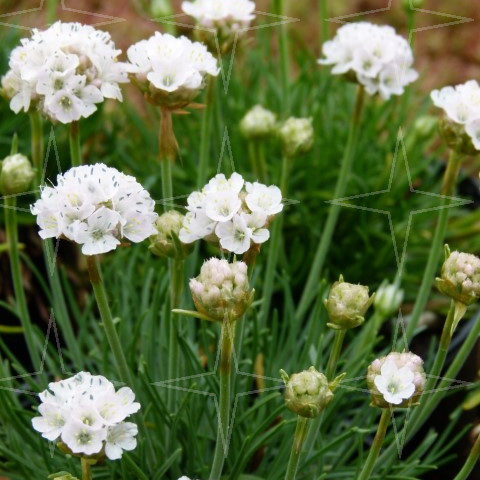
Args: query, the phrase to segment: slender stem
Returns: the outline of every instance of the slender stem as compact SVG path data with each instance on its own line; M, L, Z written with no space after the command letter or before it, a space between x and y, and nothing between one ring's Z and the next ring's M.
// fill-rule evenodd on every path
M283 113L288 113L290 106L290 94L289 90L290 76L290 68L287 31L287 23L280 24L279 46L280 50L280 77L282 89L282 101ZM285 16L286 12L286 0L275 0L275 8L277 15Z
M346 330L342 329L340 330L335 330L334 342L332 348L327 366L325 372L327 379L332 379L335 374L336 368L341 351L346 332Z
M210 473L209 480L220 480L228 446L231 391L231 367L233 346L235 327L236 322L225 319L222 324L221 339L220 368L220 373L219 420L216 443L212 468Z
M41 361L39 352L36 347L24 288L23 286L21 268L18 245L18 235L16 209L16 196L4 196L5 207L4 209L6 234L9 253L11 273L15 296L16 309L20 318L27 347L33 366L38 373L41 369Z
M480 435L478 435L476 440L464 465L460 471L453 480L468 480L470 474L478 460L480 456Z
M301 319L307 311L316 295L319 282L319 278L328 252L335 227L337 222L340 210L340 205L331 204L329 210L328 216L324 227L321 239L318 245L308 277L296 314L297 321ZM363 108L365 92L362 86L358 86L355 105L349 129L349 133L347 143L342 161L341 167L334 193L333 198L337 199L344 196L347 184L349 179L358 138L361 116Z
M407 340L410 340L418 323L420 316L424 309L428 299L441 256L446 232L450 208L449 207L452 201L450 197L454 194L459 172L463 157L452 150L444 176L442 188L442 195L444 195L434 235L430 249L422 280L415 302L406 331Z
M377 431L369 453L363 468L357 480L368 480L373 470L380 451L384 441L390 418L390 409L382 409L382 413L380 419Z
M71 164L73 167L80 166L82 163L81 149L80 142L80 121L74 121L70 123L69 138L70 150Z
M174 134L172 118L172 113L169 109L161 108L161 117L159 137L159 157L161 169L162 191L164 203L164 209L169 210L169 205L173 200L172 167L177 155L178 145Z
M208 162L210 151L210 146L211 134L213 119L214 104L216 85L215 77L209 77L207 81L207 88L205 101L206 105L203 115L201 128L200 151L197 178L197 189L200 189L205 184L208 172Z
M302 449L303 444L309 428L309 419L298 415L297 422L291 452L288 465L286 471L285 480L294 480L295 478Z
M109 342L115 360L116 366L122 381L133 388L134 383L132 375L128 366L126 360L113 320L108 301L107 296L96 256L90 255L86 258L90 279L107 338Z
M81 458L81 459L82 480L92 480L92 476L91 471L90 464L86 458L82 457Z
M55 22L57 15L57 8L58 0L47 0L47 20L48 24L51 24Z
M35 180L34 178L35 187L39 187L42 179L44 145L43 138L43 120L39 112L35 111L30 114L31 138L31 152L32 162L35 169Z
M275 271L277 264L280 247L283 222L283 217L280 216L274 220L271 231L271 235L264 280L262 295L262 302L259 314L260 323L261 322L265 323L268 316L273 292ZM285 156L283 158L281 175L279 187L284 198L287 196L288 186L288 181L291 159Z

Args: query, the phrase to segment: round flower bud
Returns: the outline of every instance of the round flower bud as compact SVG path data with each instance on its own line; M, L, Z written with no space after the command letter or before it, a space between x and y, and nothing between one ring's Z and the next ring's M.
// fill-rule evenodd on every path
M291 117L283 123L278 132L282 145L285 156L291 157L308 152L312 148L314 139L314 132L312 122L312 118L299 118Z
M154 254L162 257L179 258L183 258L191 252L191 245L181 243L178 238L181 227L182 228L184 217L181 213L175 210L170 210L159 216L155 222L156 234L151 236L149 249Z
M332 285L328 297L324 302L325 308L327 309L329 320L328 327L336 329L348 329L356 327L360 325L364 322L364 316L374 299L374 295L370 296L368 287L356 284L346 283L341 275L339 280Z
M416 405L425 388L426 380L426 376L423 366L423 360L418 356L410 352L394 352L373 361L368 368L367 375L367 384L371 394L372 400L372 404L381 408L389 408L393 406L401 408Z
M49 475L48 478L48 479L55 480L78 480L78 478L73 476L68 472L62 471L54 474Z
M256 105L246 113L240 123L240 129L242 134L249 139L259 139L268 137L273 133L276 125L276 115L272 112L266 109L260 105Z
M466 131L464 125L457 123L446 117L440 119L439 127L440 134L449 148L463 155L474 155L479 152L473 143L471 136Z
M447 257L442 267L441 274L441 278L436 278L436 286L440 292L465 305L468 305L478 300L480 296L480 259L474 255L455 251L450 253L447 247Z
M403 300L404 295L404 291L394 284L389 284L384 280L375 293L374 304L375 310L379 312L384 317L388 317L398 312L398 310Z
M417 139L427 139L433 136L433 134L437 131L439 123L437 117L430 115L423 115L416 119L413 126L413 132Z
M198 311L213 320L221 322L225 319L233 320L241 317L250 305L253 299L254 291L249 289L247 266L244 262L237 262L230 263L226 260L222 259L213 258L205 261L201 268L200 273L196 278L190 280L190 288L194 303Z
M26 156L17 153L6 157L2 163L0 175L0 189L3 194L10 195L27 192L30 188L30 186L34 177L34 170L30 162Z
M319 372L312 366L309 369L289 376L282 370L281 373L286 387L284 397L287 408L293 412L303 417L309 418L313 418L319 415L325 408L333 398L333 392L325 375Z

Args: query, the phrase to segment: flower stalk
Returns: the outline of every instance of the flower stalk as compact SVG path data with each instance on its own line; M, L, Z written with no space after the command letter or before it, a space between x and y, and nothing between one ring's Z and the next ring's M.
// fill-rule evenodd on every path
M82 480L92 480L92 476L91 471L90 464L89 460L85 457L81 456L81 462Z
M382 412L375 437L364 465L362 471L356 480L368 480L372 474L376 461L378 457L383 444L390 419L391 414L389 408L383 408Z
M70 123L69 136L69 142L70 150L71 164L73 167L80 166L82 163L81 149L80 142L80 121L73 121Z
M134 381L126 360L114 323L108 301L106 292L99 268L97 257L94 255L87 255L86 257L88 272L103 324L108 341L110 345L121 380L130 386L134 386Z
M408 325L406 332L407 340L410 340L418 323L420 316L424 309L428 299L440 259L444 242L452 197L455 193L455 189L463 157L464 156L452 149L444 176L441 193L444 196L439 214L438 219L423 276Z
M34 183L35 187L39 187L42 179L44 146L43 133L43 120L39 111L34 111L29 114L31 131L31 155L32 161L35 171L35 175Z
M213 462L209 478L211 480L219 480L222 472L227 450L229 432L230 410L231 374L231 370L233 347L234 336L236 321L229 319L227 315L222 323L221 334L221 345L219 375L220 384L219 407L219 423L217 431L217 436Z
M159 138L159 156L161 169L162 183L162 191L164 203L164 209L168 210L168 203L172 201L173 194L172 177L172 165L175 161L178 150L178 146L173 129L172 112L170 109L161 107L161 118Z
M455 476L453 480L468 480L470 474L478 460L480 456L480 435L478 435L468 457L465 463L459 473Z
M346 329L339 329L335 331L334 342L332 348L325 372L326 378L332 378L335 374L336 369L342 348L346 332Z
M317 293L318 279L321 273L331 242L340 211L341 205L331 204L320 242L319 242L306 283L296 314L297 320L301 319L306 313ZM345 149L340 171L333 196L336 199L344 196L347 184L349 179L358 138L362 111L364 106L365 90L360 84L357 89L355 105L349 129L347 144Z
M296 429L295 428L294 438L285 477L285 480L293 480L295 479L303 444L305 440L310 424L310 420L306 418L299 415L297 418Z

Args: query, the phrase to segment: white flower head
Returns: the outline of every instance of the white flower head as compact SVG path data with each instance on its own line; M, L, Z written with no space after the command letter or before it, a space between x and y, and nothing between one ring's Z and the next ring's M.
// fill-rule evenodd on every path
M426 382L426 376L423 367L423 362L421 358L410 352L392 352L386 356L376 360L368 367L367 378L367 383L372 396L372 403L381 408L388 408L392 406L405 407L417 404L420 397L424 390Z
M480 150L480 86L476 80L471 80L463 84L453 87L449 86L431 92L431 98L435 106L441 108L444 112L448 123L459 126L460 132L468 136L475 150ZM454 132L458 137L458 132Z
M54 122L69 123L91 115L97 109L96 105L106 98L122 100L122 95L119 84L128 82L127 65L117 60L121 51L116 49L109 33L78 23L63 23L58 21L45 30L34 29L31 37L22 39L21 44L12 51L9 62L9 70L2 79L2 88L10 100L10 107L16 114L21 110L28 111L34 105Z
M143 241L155 232L155 223L157 216L154 210L154 202L146 190L133 178L103 164L97 164L89 166L73 167L64 174L57 177L57 186L43 188L40 199L31 206L32 213L37 216L37 222L40 227L41 238L64 237L82 245L82 252L87 255L105 253L116 248L123 238L135 243Z
M32 418L33 428L41 433L43 437L51 441L62 441L74 454L95 455L104 450L107 457L112 460L121 458L123 450L133 450L136 446L137 426L133 423L123 421L129 416L139 410L140 404L134 401L134 395L130 388L124 387L115 392L114 385L103 376L94 376L87 372L81 372L74 376L57 382L50 383L48 389L40 393L39 397L42 402L37 409L40 416Z
M261 244L268 240L270 236L268 226L272 217L279 213L283 209L281 189L273 185L269 186L257 182L251 183L245 182L242 176L234 172L229 179L223 174L218 174L209 181L201 191L196 191L190 194L187 200L187 213L184 218L182 227L179 233L180 240L184 243L190 243L203 238L207 240L218 240L222 249L238 254L242 254L248 251L253 244Z
M352 73L355 77L356 81L363 85L370 95L379 94L382 98L387 99L394 95L399 95L403 94L405 87L417 79L419 74L412 68L414 58L412 50L406 39L398 35L392 27L375 25L367 22L346 23L339 28L334 38L323 45L323 58L319 60L320 64L331 65L333 74L345 74Z
M198 42L193 42L183 36L177 38L169 34L163 34L157 31L153 36L146 40L141 41L128 48L127 55L130 62L129 68L135 83L152 102L159 105L179 108L189 104L204 85L206 75L216 76L219 72L216 59L210 54L205 46Z
M184 1L182 4L182 11L196 19L197 24L205 28L220 30L223 36L236 31L247 28L255 17L254 11L255 9L255 2L248 0L196 0L192 1Z

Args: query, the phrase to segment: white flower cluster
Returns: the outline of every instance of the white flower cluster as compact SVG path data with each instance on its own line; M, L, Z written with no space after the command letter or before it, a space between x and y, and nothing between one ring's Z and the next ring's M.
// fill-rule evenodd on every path
M441 89L432 91L431 96L433 103L438 107L444 110L448 118L455 123L464 126L466 133L471 139L475 149L480 150L480 86L477 81L472 80L455 87L448 86Z
M42 238L64 237L82 245L82 252L87 255L104 253L115 249L123 237L132 242L140 242L156 232L154 225L158 215L154 212L155 203L151 198L148 192L131 176L126 175L101 163L87 166L73 167L64 174L57 176L57 187L43 187L40 198L31 208L32 213L37 216L37 222L41 229L39 233Z
M116 391L113 384L103 376L92 375L87 372L81 372L65 380L50 383L48 389L39 394L41 402L38 408L39 416L32 419L33 428L41 433L43 437L51 441L62 441L74 454L94 455L103 451L108 458L112 460L121 458L123 450L130 451L136 447L137 425L131 422L125 422L126 418L140 409L140 403L134 402L135 396L130 388L124 387Z
M248 27L250 23L255 17L254 11L255 7L255 2L248 0L196 0L192 2L185 0L182 4L182 10L187 14L195 18L196 22L202 27L220 29L224 33L237 31L240 29Z
M476 298L480 297L480 259L474 255L457 251L453 251L445 261L442 267L441 277L455 294Z
M339 28L334 38L323 45L323 54L325 58L319 60L319 64L333 65L332 74L346 74L352 71L356 76L356 80L363 85L369 94L380 94L385 100L394 95L402 95L405 87L418 78L418 73L412 68L413 62L413 53L409 44L404 38L396 34L395 30L389 26L380 26L366 22L347 23Z
M191 101L203 85L205 74L216 76L219 72L216 59L209 53L205 45L199 42L193 42L183 36L176 38L169 34L163 34L157 32L147 40L142 40L130 47L127 52L128 58L132 65L129 68L134 75L135 81L147 95L163 94L167 95L171 94L182 95L186 102Z
M236 254L242 254L249 250L252 243L261 244L268 240L270 235L267 227L272 217L283 209L282 194L279 188L273 185L269 186L256 182L245 182L241 175L234 172L228 180L224 174L218 174L207 183L202 190L191 193L187 200L187 211L179 237L183 243L190 243L203 238L210 240L218 239L222 248Z
M121 51L116 49L109 33L78 23L67 23L57 22L45 31L34 29L32 37L22 39L21 44L12 51L9 63L10 69L2 79L2 89L10 99L10 107L17 114L21 109L28 111L31 107L36 106L53 120L65 123L69 123L91 115L96 109L96 105L106 98L122 100L122 94L118 84L128 81L127 67L125 63L118 62L117 58Z

